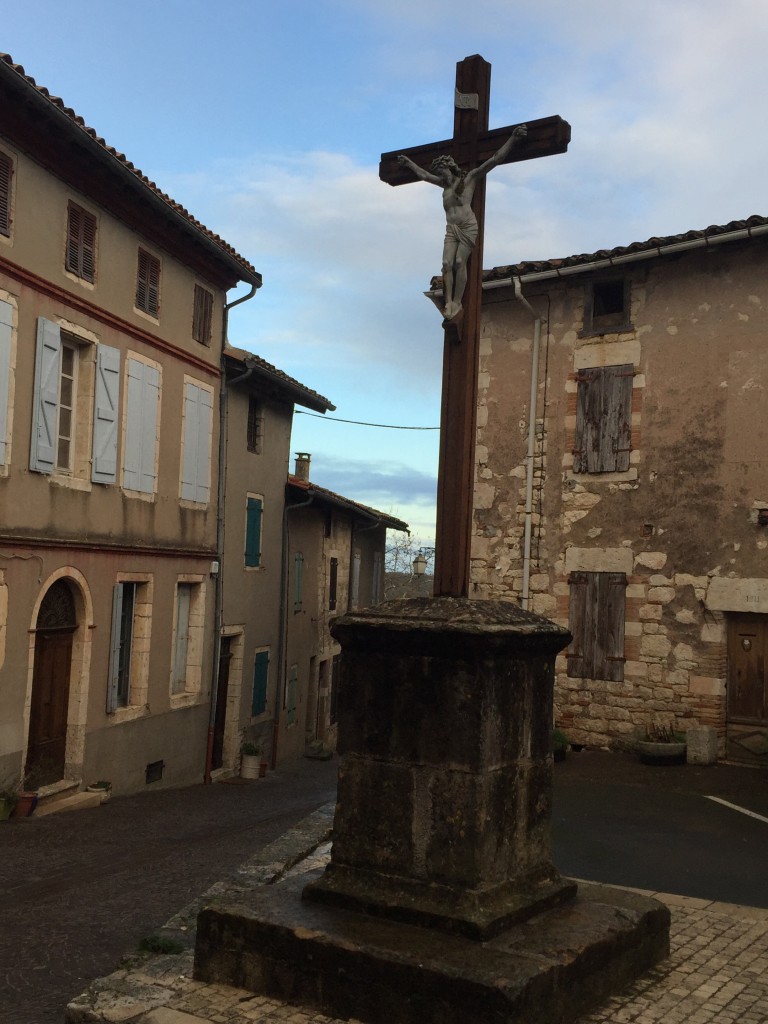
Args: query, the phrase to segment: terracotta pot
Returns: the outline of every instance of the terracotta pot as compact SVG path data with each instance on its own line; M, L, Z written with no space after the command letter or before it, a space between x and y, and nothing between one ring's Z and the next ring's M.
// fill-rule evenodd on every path
M38 796L37 792L28 792L24 791L19 794L17 802L11 814L11 817L26 817L32 815L38 802Z
M263 779L266 775L268 767L268 763L262 760L259 765L259 777Z

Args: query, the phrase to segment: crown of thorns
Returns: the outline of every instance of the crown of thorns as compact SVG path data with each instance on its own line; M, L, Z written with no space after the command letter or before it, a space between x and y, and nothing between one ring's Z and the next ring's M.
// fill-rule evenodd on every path
M443 155L437 157L432 161L431 168L433 170L438 170L444 167L446 167L458 175L462 175L464 173L456 162L451 156Z

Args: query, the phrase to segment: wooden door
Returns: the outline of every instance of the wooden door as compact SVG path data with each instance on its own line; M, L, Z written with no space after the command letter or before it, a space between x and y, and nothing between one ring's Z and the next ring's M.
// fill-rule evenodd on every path
M46 784L60 780L64 776L73 631L64 629L50 632L38 632L36 636L33 683L30 716L29 738L26 771L37 769L39 774L38 784Z
M230 664L232 656L231 647L232 638L224 635L221 639L218 680L211 766L214 770L223 767L223 750L226 720Z
M768 627L768 616L753 614L735 614L729 616L728 633L727 735L729 759L752 763L768 763Z

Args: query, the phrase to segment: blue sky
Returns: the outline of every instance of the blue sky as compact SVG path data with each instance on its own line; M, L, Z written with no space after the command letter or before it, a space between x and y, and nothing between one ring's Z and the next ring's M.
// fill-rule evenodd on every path
M252 262L264 276L264 288L232 314L229 340L260 355L331 399L344 419L423 427L438 424L442 334L439 314L422 294L439 268L444 225L438 190L424 183L393 189L378 181L379 153L450 136L455 63L476 52L492 63L491 128L558 113L573 125L569 154L495 169L488 184L485 266L592 251L768 212L765 184L768 150L763 111L768 90L768 3L758 0L648 0L540 0L536 5L504 0L388 0L291 0L183 0L28 0L5 11L2 47L38 81L73 108L112 145ZM292 448L313 453L313 481L405 519L425 544L433 534L438 432L374 429L298 415Z

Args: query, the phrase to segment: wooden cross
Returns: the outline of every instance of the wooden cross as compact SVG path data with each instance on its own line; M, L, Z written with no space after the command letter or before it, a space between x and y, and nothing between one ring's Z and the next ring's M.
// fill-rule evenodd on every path
M475 458L476 416L482 283L485 177L481 177L476 186L472 207L478 223L478 237L469 261L468 278L459 323L444 321L444 354L438 482L434 596L468 597L469 588ZM453 139L382 154L379 171L380 179L394 186L419 180L413 172L397 160L401 152L422 168L428 168L437 156L450 155L464 171L475 168L495 154L511 134L513 126L488 131L491 65L476 54L456 64L456 104ZM527 137L516 145L500 163L507 163L565 152L570 140L570 125L557 116L527 122Z

